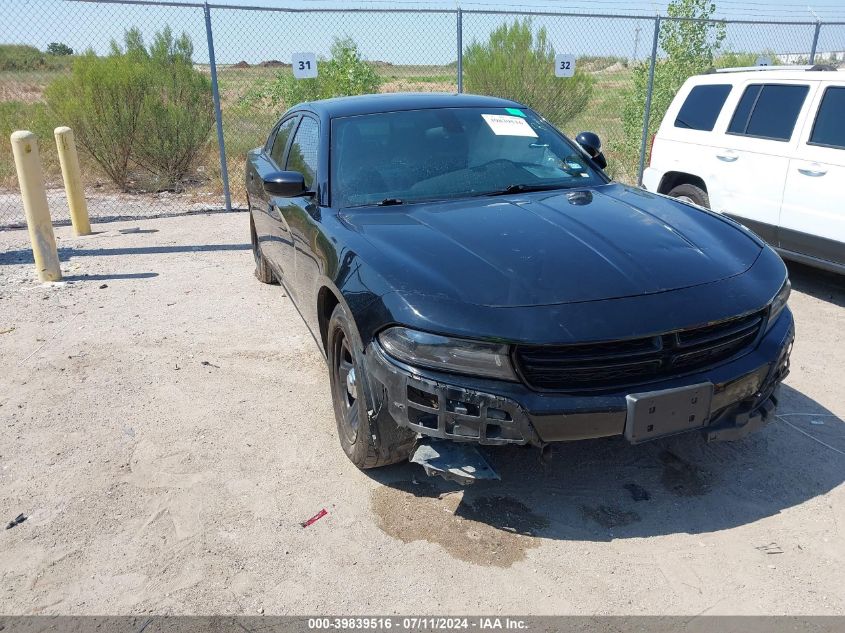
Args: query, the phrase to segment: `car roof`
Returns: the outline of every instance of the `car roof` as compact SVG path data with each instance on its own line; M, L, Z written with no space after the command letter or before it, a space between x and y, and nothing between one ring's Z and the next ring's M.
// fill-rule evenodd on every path
M436 108L487 107L525 107L512 100L479 95L450 93L397 93L375 94L334 98L304 103L297 106L292 110L307 109L321 116L331 118L397 111Z
M809 66L799 67L788 67L782 68L770 66L757 68L725 69L691 77L690 81L698 83L738 83L749 79L758 80L764 82L790 80L821 81L841 81L844 73L842 71L816 70Z

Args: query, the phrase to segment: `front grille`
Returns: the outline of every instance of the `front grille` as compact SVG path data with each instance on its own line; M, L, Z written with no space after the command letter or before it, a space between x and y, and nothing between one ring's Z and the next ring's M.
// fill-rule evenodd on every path
M765 311L708 325L645 338L574 345L550 346L519 345L515 349L514 356L520 373L527 385L533 389L547 391L565 391L621 388L656 380L673 375L706 368L732 357L750 346L756 339L765 318Z

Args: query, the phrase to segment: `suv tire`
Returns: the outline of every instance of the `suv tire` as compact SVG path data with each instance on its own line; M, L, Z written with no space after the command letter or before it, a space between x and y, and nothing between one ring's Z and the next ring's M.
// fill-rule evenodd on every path
M689 184L682 184L671 189L668 193L669 196L683 200L708 209L710 208L709 197L707 192L695 185Z

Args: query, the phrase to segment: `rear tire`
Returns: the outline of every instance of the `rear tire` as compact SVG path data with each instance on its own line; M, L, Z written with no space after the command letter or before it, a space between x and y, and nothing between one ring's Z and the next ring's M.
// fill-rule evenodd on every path
M330 318L327 336L327 352L332 396L340 444L351 461L360 469L380 467L408 459L416 439L416 434L396 424L387 410L383 393L376 393L380 401L375 407L368 406L370 398L368 387L369 382L365 373L363 360L356 341L354 325L342 306L337 304ZM371 419L368 410L374 408L378 412Z
M680 199L684 201L689 202L708 209L710 208L709 197L706 191L695 185L689 184L683 184L675 187L668 192L669 196Z
M250 228L252 248L255 262L255 277L261 282L267 284L273 284L277 283L275 276L261 251L260 243L258 239L253 217L250 210Z

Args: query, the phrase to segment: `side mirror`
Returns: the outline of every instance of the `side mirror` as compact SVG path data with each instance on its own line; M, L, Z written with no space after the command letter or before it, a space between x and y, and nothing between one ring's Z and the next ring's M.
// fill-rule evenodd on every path
M576 137L576 141L593 160L599 167L603 169L607 167L607 162L605 157L601 151L601 141L598 135L592 132L581 132Z
M303 173L292 171L282 171L270 173L263 180L264 191L271 195L282 197L294 197L303 195L307 192L305 185Z

